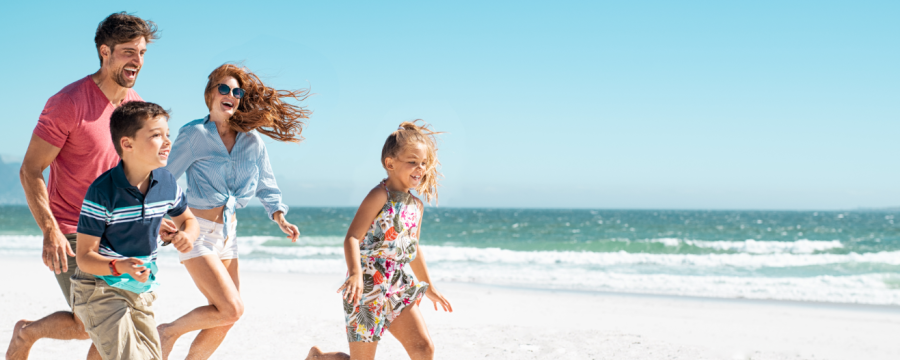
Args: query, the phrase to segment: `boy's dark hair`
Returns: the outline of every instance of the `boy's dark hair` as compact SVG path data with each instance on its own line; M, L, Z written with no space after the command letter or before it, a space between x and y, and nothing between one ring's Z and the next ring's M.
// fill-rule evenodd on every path
M128 14L124 12L113 13L99 23L95 36L95 43L100 59L101 67L103 59L100 55L100 49L101 45L107 45L112 51L116 45L128 42L133 40L142 35L148 44L159 38L157 33L158 29L154 22L144 20L139 17Z
M115 109L111 115L110 120L110 133L117 153L121 157L123 152L121 146L120 141L122 137L129 137L134 138L138 130L141 129L146 121L160 116L169 117L168 112L159 105L151 102L133 101L124 104Z

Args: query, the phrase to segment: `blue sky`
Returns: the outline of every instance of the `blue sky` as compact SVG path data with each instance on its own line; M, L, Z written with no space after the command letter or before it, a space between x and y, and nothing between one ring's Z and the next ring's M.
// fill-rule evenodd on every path
M422 118L447 132L439 149L446 179L440 193L442 206L472 207L676 208L699 209L843 209L900 206L900 167L898 163L900 124L900 8L899 2L756 1L732 2L392 2L182 2L32 2L5 3L0 22L6 85L0 88L6 127L0 135L0 154L21 157L45 100L67 84L95 71L99 66L92 38L98 22L113 11L129 11L158 23L163 38L151 45L135 88L143 98L173 109L172 130L207 113L201 94L210 70L227 61L242 61L275 88L311 88L315 95L306 103L314 112L301 145L268 142L272 163L288 204L314 206L354 206L384 175L378 161L383 140L401 121Z

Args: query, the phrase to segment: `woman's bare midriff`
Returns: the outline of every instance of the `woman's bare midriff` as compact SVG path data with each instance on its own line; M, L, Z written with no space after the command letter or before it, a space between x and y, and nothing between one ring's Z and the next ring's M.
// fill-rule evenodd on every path
M224 223L224 205L216 208L210 209L200 209L190 208L191 212L197 217L217 223L222 224ZM236 216L232 216L232 222L236 222Z

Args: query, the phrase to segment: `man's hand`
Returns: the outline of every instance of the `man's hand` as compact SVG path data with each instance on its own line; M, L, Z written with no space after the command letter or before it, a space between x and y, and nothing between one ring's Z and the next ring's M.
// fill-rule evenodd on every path
M44 235L42 256L44 264L52 271L58 274L68 271L68 264L67 255L75 257L75 253L63 233L57 229L53 229Z
M127 258L129 259L117 260L115 265L118 272L122 274L129 274L136 280L142 283L146 282L148 280L151 273L150 269L143 266L144 262L142 260L135 258Z

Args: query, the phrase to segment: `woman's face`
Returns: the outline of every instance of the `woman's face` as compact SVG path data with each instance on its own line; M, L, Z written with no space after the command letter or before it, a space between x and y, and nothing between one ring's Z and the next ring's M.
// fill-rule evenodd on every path
M213 99L210 110L211 115L218 119L230 119L234 114L239 104L240 100L233 95L233 89L240 87L239 86L238 81L233 77L229 76L220 80L212 90L213 94ZM218 89L220 84L227 85L230 89L225 95L221 94Z

